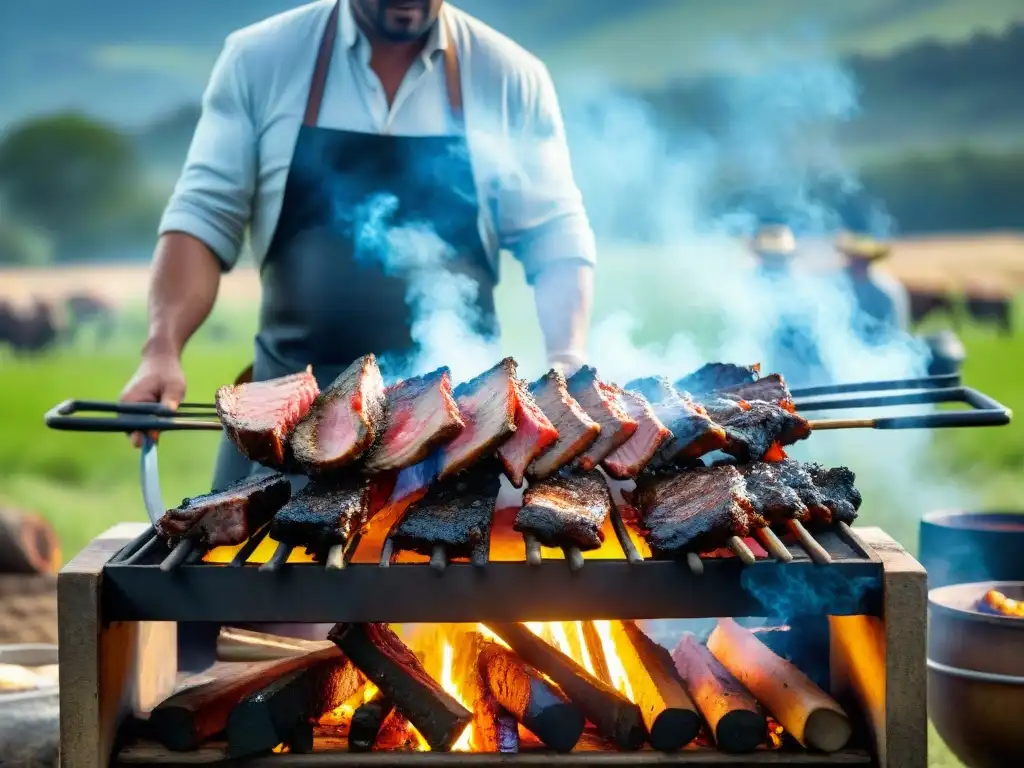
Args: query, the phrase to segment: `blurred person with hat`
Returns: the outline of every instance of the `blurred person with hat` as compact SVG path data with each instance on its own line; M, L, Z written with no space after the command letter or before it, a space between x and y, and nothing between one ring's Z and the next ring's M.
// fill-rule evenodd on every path
M891 255L891 245L866 236L844 231L837 236L834 249L846 259L842 270L853 295L858 314L858 333L867 342L880 341L897 332L908 332L910 327L910 301L908 289L897 278L878 269L877 264Z

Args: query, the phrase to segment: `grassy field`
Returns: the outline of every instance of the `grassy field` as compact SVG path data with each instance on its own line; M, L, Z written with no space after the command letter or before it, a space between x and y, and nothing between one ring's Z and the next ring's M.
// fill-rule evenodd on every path
M52 432L43 427L43 412L65 398L113 399L134 369L143 330L142 318L133 315L116 340L99 348L85 340L79 347L28 360L0 356L0 504L36 510L51 520L59 532L66 560L96 535L117 521L145 519L137 478L137 456L124 437L108 434L92 435ZM965 504L1016 509L1024 500L1019 480L1024 463L1024 428L1017 424L1002 429L953 431L927 436L919 433L911 444L881 433L862 434L846 446L843 460L856 470L865 498L862 521L882 525L912 551L916 551L917 519L930 508ZM187 351L185 362L191 400L210 400L217 386L233 378L250 360L252 311L236 299L233 309L220 310L218 320L232 332L227 340L201 333ZM1020 412L1024 412L1024 384L1013 374L1010 362L1024 354L1024 337L1005 338L986 328L971 325L961 332L969 351L965 374L967 381ZM208 489L217 437L204 433L172 433L161 441L160 460L164 497L167 504ZM506 349L515 355L536 355L540 337L534 322L507 324ZM671 327L677 327L683 316L672 290L651 290L645 309ZM516 279L500 296L500 313L508 319L531 299ZM598 313L621 302L622 281L611 279L598 285ZM935 737L930 752L932 766L958 765ZM892 467L902 464L919 467L906 483Z

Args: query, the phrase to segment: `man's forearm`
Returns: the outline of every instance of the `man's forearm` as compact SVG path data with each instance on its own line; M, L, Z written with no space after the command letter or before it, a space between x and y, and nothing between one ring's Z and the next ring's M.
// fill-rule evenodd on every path
M185 233L172 232L162 235L156 247L151 276L149 296L149 333L145 347L145 353L180 355L186 343L209 315L214 305L219 288L221 269L218 260L203 242Z
M538 318L545 342L549 362L570 369L574 369L585 362L593 299L593 267L584 261L566 260L552 263L544 267L535 280L534 289Z

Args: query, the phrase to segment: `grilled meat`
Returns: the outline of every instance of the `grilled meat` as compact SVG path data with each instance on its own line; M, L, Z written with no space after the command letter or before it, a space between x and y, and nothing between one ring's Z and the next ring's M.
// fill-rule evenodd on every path
M728 388L748 385L757 381L759 377L760 366L756 364L751 366L742 366L725 363L708 363L696 371L675 382L675 388L680 391L689 393L694 396L704 395Z
M395 504L424 493L437 477L439 462L439 454L435 452L422 461L404 469L399 472L388 503Z
M671 431L665 427L655 414L651 406L644 397L637 393L620 390L620 400L630 417L638 423L638 429L623 445L609 454L602 462L602 467L608 475L616 479L623 480L636 477L649 463L663 443L672 437Z
M344 468L362 457L382 434L386 421L384 385L375 355L369 354L357 359L324 390L317 396L305 417L296 426L289 439L292 454L300 467L310 475L319 475Z
M771 374L750 382L729 387L716 391L715 394L720 397L734 400L761 401L778 404L790 411L795 410L793 399L787 384L781 374Z
M559 547L577 546L581 550L599 549L604 539L602 528L611 510L612 500L606 484L598 472L582 472L565 468L555 476L529 486L524 494L522 507L516 516L513 527L517 532L533 534L544 546Z
M806 467L814 484L822 495L824 505L830 512L832 521L850 524L856 519L862 500L859 490L854 486L855 476L853 472L845 467L827 468L817 463L809 463Z
M302 546L322 560L328 552L334 545L344 545L368 521L370 506L370 482L363 476L353 473L341 479L329 482L311 482L276 513L271 524L270 537L295 547Z
M655 467L666 467L676 463L698 458L704 454L722 448L726 442L726 434L723 428L715 423L704 409L676 390L666 378L658 376L632 380L624 389L640 394L650 402L656 416L672 432L672 438L661 446L651 463Z
M625 443L637 430L640 424L629 416L619 401L618 388L604 383L598 378L596 370L589 366L582 366L567 382L568 392L579 404L591 419L598 423L601 428L598 438L577 461L580 469L587 471L594 469L605 457Z
M804 418L773 402L733 400L721 398L708 401L704 405L706 412L725 430L725 443L720 449L742 461L754 461L763 459L776 443L782 446L789 445L810 436L810 425Z
M498 447L497 456L503 465L506 476L515 488L521 488L523 483L526 470L532 461L551 447L558 440L559 432L540 408L530 392L528 385L517 377L514 381L516 391L517 407L515 416L516 432L510 439Z
M638 478L634 499L640 511L646 539L652 550L660 555L677 555L687 552L705 552L725 546L731 536L747 537L751 528L764 526L765 521L757 515L753 505L747 497L743 477L735 467L726 465L708 468L689 469L675 474L646 474Z
M166 512L157 523L156 530L160 536L174 542L186 538L197 539L202 545L210 547L234 545L244 542L253 533L270 520L273 516L291 497L291 485L287 478L280 474L244 479L223 490L192 498L185 498L179 506Z
M498 447L512 436L516 430L515 418L517 411L516 362L509 356L487 371L468 382L459 385L454 394L465 427L454 440L440 448L438 478L443 479L455 475L481 459L494 453Z
M368 451L363 463L364 472L371 473L403 469L424 460L435 449L452 440L466 427L452 393L450 370L444 367L431 373L402 381L388 387L385 392L387 421L379 441Z
M437 483L430 488L424 498L410 506L390 535L397 548L430 555L435 544L444 544L449 557L468 557L476 564L485 564L489 553L490 531L499 484L499 468L488 461L485 465Z
M757 514L765 519L772 525L781 524L790 519L804 521L809 519L811 514L798 489L786 481L794 480L800 483L805 480L813 491L808 473L794 460L788 459L784 462L757 462L737 467L745 481L746 494Z
M277 469L285 464L287 438L302 418L306 416L320 390L310 368L305 371L270 380L222 387L216 392L216 410L227 435L245 457Z
M597 440L602 427L591 418L568 392L566 380L560 372L553 369L530 386L530 391L541 410L558 431L559 437L551 447L540 456L534 459L527 468L526 475L532 482L543 480L571 462L585 451Z

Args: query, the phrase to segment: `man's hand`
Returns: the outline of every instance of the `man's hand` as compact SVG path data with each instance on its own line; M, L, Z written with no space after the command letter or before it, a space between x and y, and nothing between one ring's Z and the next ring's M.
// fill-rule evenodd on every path
M186 382L179 355L171 353L150 353L144 355L141 363L133 376L122 391L119 400L126 403L160 403L172 409L176 409L184 398L186 390ZM132 444L137 448L142 447L142 433L131 434ZM158 436L153 432L150 437L155 441Z

